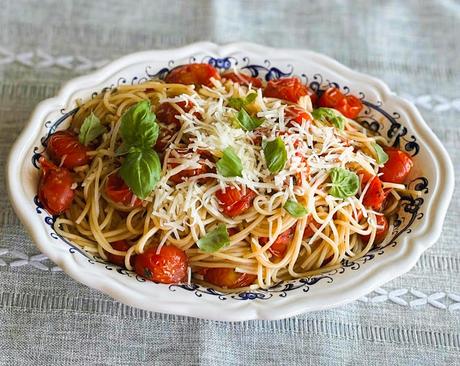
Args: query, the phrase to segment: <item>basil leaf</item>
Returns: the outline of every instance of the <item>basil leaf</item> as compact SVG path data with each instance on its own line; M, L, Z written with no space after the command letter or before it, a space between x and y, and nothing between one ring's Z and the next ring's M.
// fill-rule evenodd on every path
M263 140L262 146L267 167L272 173L277 173L281 171L284 167L287 160L287 152L283 141L279 136L277 138L271 141Z
M88 117L86 117L80 129L79 136L79 142L86 146L92 141L107 131L107 130L100 122L99 118L92 112Z
M218 173L225 177L241 177L242 175L243 166L240 159L231 147L228 147L223 150L223 155L221 159L217 163L217 169Z
M304 206L297 202L293 200L287 200L283 207L290 215L296 218L299 218L304 216L308 214L308 211Z
M334 109L330 108L325 108L321 107L314 110L313 109L312 115L314 119L322 122L326 122L327 121L334 125L334 126L340 130L343 130L347 119L338 111Z
M208 253L212 253L217 251L222 248L229 245L230 241L226 226L225 224L219 224L217 228L207 233L204 237L200 238L197 242L197 246L204 252Z
M128 148L132 146L143 148L151 148L155 143L159 134L159 127L156 121L156 116L151 110L151 106L149 101L141 101L132 107L126 112L123 114L120 128L120 134L124 143Z
M228 103L229 106L238 110L242 109L245 106L254 102L257 97L257 93L251 93L246 96L246 98L241 98L233 97L229 98Z
M384 164L388 161L389 157L388 156L381 146L375 143L373 143L372 146L373 146L377 156L376 161L379 164Z
M149 195L157 183L160 179L161 165L159 158L156 152L151 149L132 149L126 156L121 166L119 173L125 182L131 189L137 197L144 199Z
M245 109L241 109L238 113L236 117L237 120L240 127L246 131L251 131L255 129L264 123L264 119L250 116Z
M359 179L357 174L346 169L340 168L333 168L328 172L331 178L332 186L328 192L333 196L339 198L345 198L353 196L357 193L359 186Z

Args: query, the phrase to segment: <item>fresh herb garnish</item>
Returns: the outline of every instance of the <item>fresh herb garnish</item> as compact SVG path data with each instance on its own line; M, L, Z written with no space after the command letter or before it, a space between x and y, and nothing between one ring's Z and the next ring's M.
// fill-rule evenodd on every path
M329 194L335 197L344 199L348 197L354 196L357 192L359 187L359 179L356 173L355 173L343 168L333 168L328 172L331 179L332 186L329 190Z
M217 251L222 248L229 245L230 241L227 229L225 224L219 224L217 228L207 233L204 237L200 238L197 242L197 246L204 252L208 253L212 253Z
M257 97L257 93L253 92L249 94L244 98L233 97L229 98L228 103L229 106L235 109L240 110L245 107L245 106L254 102Z
M273 140L269 141L265 140L262 142L262 146L267 167L269 171L276 174L281 171L284 167L287 160L287 153L285 145L283 141L279 136Z
M283 207L290 215L296 218L299 218L304 216L308 214L308 211L304 206L297 202L293 200L287 200Z
M92 112L88 117L86 117L80 129L79 136L79 142L86 146L92 141L107 131L107 130L101 123L98 117Z
M218 173L225 177L241 177L242 175L243 166L240 159L231 147L228 147L223 150L223 155L216 164Z
M262 118L252 117L254 116L249 115L247 111L244 108L240 110L236 116L236 119L240 127L246 131L252 131L260 126L264 123L264 119Z
M389 157L388 156L381 146L376 143L373 143L372 145L376 153L376 162L379 164L384 164L388 161Z
M314 119L323 122L327 121L332 124L337 128L340 130L344 130L345 124L347 120L346 117L336 110L331 108L326 108L323 107L313 110L312 115Z

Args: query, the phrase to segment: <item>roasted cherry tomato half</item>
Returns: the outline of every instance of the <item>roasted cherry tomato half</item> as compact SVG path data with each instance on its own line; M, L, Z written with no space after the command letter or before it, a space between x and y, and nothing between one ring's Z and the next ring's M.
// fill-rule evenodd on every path
M41 174L38 187L38 196L40 201L48 212L53 215L59 215L68 209L71 205L75 194L71 186L75 183L71 173L66 168L58 167L54 164L43 157L40 157L39 162L41 166Z
M244 193L243 188L238 188L231 186L232 187L227 187L223 190L216 191L216 196L219 202L220 207L225 215L230 217L234 217L242 214L250 208L254 199L258 195L252 190L247 187Z
M363 205L377 211L381 209L386 197L386 193L383 189L382 182L378 176L373 176L365 171L361 171L357 174L362 175L361 184L361 189L364 190L369 181L371 181L362 201Z
M347 95L339 102L335 108L340 111L343 115L347 117L347 118L354 119L358 116L361 111L363 107L363 105L361 101L356 97L352 95Z
M413 162L411 158L407 153L395 148L386 148L385 151L387 154L389 159L385 164L383 168L380 169L381 177L382 181L386 182L397 183L404 183L411 170L413 166Z
M268 250L276 257L283 257L285 254L289 245L294 237L295 229L295 225L280 234L273 243ZM259 244L263 246L268 243L269 239L268 237L260 237L259 240Z
M293 126L293 122L300 124L304 121L311 121L312 119L311 115L306 111L302 108L294 105L290 105L292 106L288 106L285 110L285 114L286 126L290 127Z
M168 180L176 184L182 183L189 178L195 176L202 174L213 172L213 170L206 162L206 160L213 160L212 154L206 151L198 151L200 155L201 159L199 160L200 168L189 169L183 170L176 174L170 177ZM171 153L170 157L178 156L181 157L187 156L185 155L190 152L188 149L178 149ZM175 163L168 163L168 169L172 169L181 164L173 162Z
M261 88L263 84L262 85L262 80L258 78L249 76L245 74L241 73L229 72L227 72L222 75L222 78L228 79L232 81L241 85L249 86L249 84L256 88Z
M384 241L385 237L386 238L389 227L388 221L386 217L383 215L378 215L377 214L376 219L377 226L381 227L377 229L375 238L374 242L378 244ZM363 241L363 242L367 243L370 239L370 235L365 235L367 236L361 236Z
M326 90L323 93L320 98L318 103L320 107L335 108L338 106L340 102L344 99L344 96L337 87L331 87Z
M300 79L294 78L283 78L269 81L263 93L265 97L277 98L289 101L296 103L301 97L309 94L307 86L301 83Z
M124 267L125 265L124 256L117 255L107 252L106 253L108 261L119 266ZM110 243L113 249L120 251L127 251L130 247L129 243L125 240L121 240Z
M121 177L116 173L112 174L108 177L105 189L105 193L107 197L114 202L130 207L138 207L142 205L142 200L134 196L134 194Z
M155 282L168 284L177 283L185 281L187 277L188 259L184 251L173 245L164 245L157 255L157 246L146 249L143 253L134 256L134 269L137 274L147 279Z
M46 151L53 162L60 166L62 166L69 169L87 164L90 160L90 158L87 154L88 149L84 145L79 142L78 137L69 131L58 131L51 135L48 141Z
M201 86L202 85L210 87L212 86L211 79L212 78L219 80L220 78L219 72L212 65L206 64L197 63L193 64L179 66L171 70L165 79L165 82L170 83L176 83L190 85L188 84L193 84L197 86Z
M206 270L204 276L204 280L207 282L223 288L234 289L248 286L254 283L257 277L256 275L249 274L236 272L233 268L210 268Z
M306 239L312 237L315 233L315 231L310 227L310 223L311 224L318 229L321 227L321 224L317 222L313 219L312 215L310 214L308 217L307 223L307 227L306 225L303 235L303 238Z

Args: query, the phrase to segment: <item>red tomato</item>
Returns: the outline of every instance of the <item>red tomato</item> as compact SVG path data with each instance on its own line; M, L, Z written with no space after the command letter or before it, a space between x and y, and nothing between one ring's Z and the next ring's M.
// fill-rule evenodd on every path
M228 235L231 236L232 236L236 234L240 231L238 228L234 227L235 228L227 228Z
M286 126L290 127L293 126L293 122L300 124L305 120L306 121L311 121L312 119L311 115L302 108L299 107L294 105L293 105L286 107L285 112Z
M324 91L319 100L319 106L321 107L336 108L339 104L344 98L344 96L337 87L331 87Z
M335 108L341 112L342 114L348 118L353 119L357 117L361 111L363 107L363 105L361 101L356 97L352 95L347 95L337 104Z
M267 97L277 98L289 101L296 103L299 99L301 97L309 94L307 86L301 83L299 79L293 77L291 78L283 78L269 81L264 91L264 96Z
M366 186L369 180L372 179L372 180L366 192L362 202L364 206L370 207L375 210L380 210L385 199L386 195L383 189L381 181L378 176L373 176L365 171L360 171L357 173L363 175L361 182L361 189L363 190Z
M112 174L108 178L107 183L105 188L105 192L108 198L116 203L122 204L122 205L130 207L138 207L142 205L142 200L136 197L133 202L133 197L134 195L130 188L126 184L122 178L116 173Z
M90 160L90 158L87 154L88 149L84 145L79 142L78 137L69 131L58 131L51 135L48 141L46 150L51 159L58 165L61 165L66 168L73 168L87 164Z
M209 87L213 86L210 79L213 78L219 80L220 76L217 70L212 66L208 64L201 64L197 63L193 64L179 66L171 70L164 80L168 83L176 83L190 85L188 84L193 84L197 86L204 85Z
M322 225L320 223L316 222L313 218L311 214L308 217L307 225L305 228L303 236L304 239L311 237L315 234L315 232L310 226L311 222L317 229Z
M223 288L232 289L246 287L252 284L256 280L257 276L249 274L236 272L234 269L228 268L208 268L204 275L204 280L210 283Z
M142 253L135 256L134 263L134 269L137 274L149 280L156 282L168 284L181 282L186 280L187 275L188 259L184 251L173 245L164 245L158 254L156 253L157 247L151 247L147 249Z
M43 157L40 157L39 161L42 169L38 187L38 196L40 201L48 212L53 215L58 215L64 212L70 207L74 197L74 191L72 188L74 181L70 172L65 168L60 168L55 165Z
M174 183L177 184L181 183L191 177L202 174L213 172L213 170L207 163L206 165L206 160L212 160L212 155L206 151L198 151L202 159L199 160L200 168L191 169L187 169L180 172L170 177L169 180ZM185 149L178 149L174 151L180 156L184 156L191 151ZM168 163L168 168L171 169L181 164L179 163ZM172 154L171 157L175 157Z
M252 206L252 202L257 195L257 193L250 189L246 188L245 194L242 189L240 189L233 187L227 187L223 190L219 190L215 194L219 202L220 207L225 215L230 217L234 217L240 215L246 211Z
M404 183L409 173L413 166L413 162L411 158L407 153L395 148L386 148L385 151L387 154L389 159L385 164L383 168L380 169L380 173L382 173L381 179L385 182L398 183Z
M308 95L310 96L311 102L313 107L316 107L318 104L319 99L318 96L315 91L309 88L308 89Z
M282 257L285 255L286 251L294 236L295 230L295 225L290 228L279 235L273 243L268 250L276 257ZM260 237L259 240L260 245L264 245L268 243L269 239L268 237Z
M244 85L249 86L251 83L253 87L257 88L261 88L262 86L262 80L258 78L249 76L241 73L229 72L227 72L222 75L222 77L230 80L241 85Z
M117 255L107 252L106 253L108 261L119 266L123 267L125 266L124 261L124 256ZM120 240L109 244L111 245L113 249L120 251L127 251L130 247L129 243L125 240Z
M376 233L375 240L374 242L378 244L384 241L385 237L386 238L389 227L388 221L386 217L382 215L377 215L376 218L377 225L381 227L377 229ZM370 235L365 235L367 236L361 236L363 241L363 242L367 243L370 239Z

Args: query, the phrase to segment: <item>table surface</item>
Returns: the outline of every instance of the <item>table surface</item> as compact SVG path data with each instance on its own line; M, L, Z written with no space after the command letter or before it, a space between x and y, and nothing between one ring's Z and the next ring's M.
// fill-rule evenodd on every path
M74 365L181 364L298 364L435 365L460 363L460 257L458 239L460 232L460 200L456 189L440 240L426 252L411 271L374 292L346 306L278 321L254 321L239 323L225 323L146 312L123 305L100 293L75 282L37 251L9 204L4 181L6 158L12 143L21 131L35 105L41 100L54 95L65 81L90 71L121 55L140 50L175 47L202 40L218 42L250 41L276 47L290 47L310 49L324 53L355 69L384 79L393 90L415 102L429 125L448 150L457 172L460 167L460 61L460 3L453 1L294 1L155 1L139 0L135 2L107 1L0 0L0 266L0 364Z

